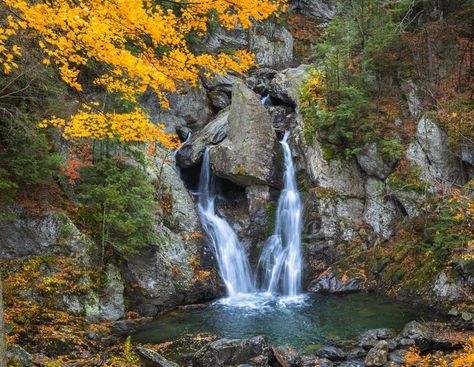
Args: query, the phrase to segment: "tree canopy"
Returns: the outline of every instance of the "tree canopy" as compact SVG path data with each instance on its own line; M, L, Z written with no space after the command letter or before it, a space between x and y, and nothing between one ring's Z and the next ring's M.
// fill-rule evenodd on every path
M63 128L67 137L120 138L125 141L139 141L156 140L171 146L174 142L161 132L160 127L152 124L137 104L137 95L150 88L156 93L163 107L168 107L166 93L178 91L184 86L195 86L203 67L209 72L224 73L230 68L243 73L253 64L253 56L243 49L232 53L200 54L192 51L188 41L192 37L203 37L212 23L230 29L236 27L249 28L253 21L261 21L283 9L284 0L97 0L53 0L49 1L11 0L0 0L3 15L0 24L0 64L5 74L16 68L26 45L42 49L43 63L54 68L67 85L79 93L84 91L84 80L98 86L132 104L133 108L120 116L103 113L98 106L86 100L80 112L69 119L53 118L44 122L42 126L54 125ZM81 75L93 65L94 73L88 73L86 79Z

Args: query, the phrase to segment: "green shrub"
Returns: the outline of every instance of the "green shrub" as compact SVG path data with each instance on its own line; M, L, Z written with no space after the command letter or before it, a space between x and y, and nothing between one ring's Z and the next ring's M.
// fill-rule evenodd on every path
M134 253L140 248L157 240L153 230L154 222L154 189L142 166L131 166L108 158L88 167L81 168L81 178L77 190L79 199L82 205L79 211L80 220L90 231L94 239L102 249L102 254L107 249L112 249L118 256L125 257Z

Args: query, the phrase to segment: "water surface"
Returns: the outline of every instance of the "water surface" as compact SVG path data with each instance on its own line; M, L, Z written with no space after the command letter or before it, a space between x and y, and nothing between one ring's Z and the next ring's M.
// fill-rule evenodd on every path
M369 329L384 327L393 328L400 331L407 322L413 320L432 320L433 315L373 294L321 295L316 294L285 298L279 298L262 293L250 295L242 295L222 299L200 309L173 311L162 316L150 325L149 329L136 333L133 341L147 343L159 343L175 340L188 334L211 333L221 338L243 338L265 334L273 345L289 345L304 353L309 353L322 344L355 340L361 333Z

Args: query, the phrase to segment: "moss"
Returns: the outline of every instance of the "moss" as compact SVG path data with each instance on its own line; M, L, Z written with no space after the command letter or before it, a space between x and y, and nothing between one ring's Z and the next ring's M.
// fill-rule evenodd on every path
M277 204L273 202L269 202L265 207L267 216L267 221L265 227L265 234L267 237L273 234L275 229L275 225L277 208Z
M321 147L323 155L323 159L327 161L329 161L335 158L337 153L335 149L330 146L325 144L321 144Z

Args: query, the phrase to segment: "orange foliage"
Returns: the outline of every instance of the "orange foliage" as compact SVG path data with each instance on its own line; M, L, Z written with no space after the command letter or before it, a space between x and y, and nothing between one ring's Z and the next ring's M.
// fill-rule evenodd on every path
M442 353L422 355L415 349L410 349L405 357L406 366L425 367L431 367L435 366L442 367L466 367L474 365L474 337L470 337L462 350L457 351L447 354Z
M90 144L84 143L86 144L81 144L73 145L65 162L63 173L67 176L69 184L74 185L80 177L80 173L79 172L80 168L86 167L92 165L92 160L93 156Z
M164 107L169 106L165 94L177 91L183 86L196 86L200 71L204 68L210 72L223 73L230 69L244 73L253 63L253 55L245 51L237 51L230 55L226 53L212 54L194 54L190 49L187 39L188 35L205 36L210 21L217 21L225 28L241 27L246 28L251 27L253 21L261 21L284 8L284 0L207 0L193 1L175 0L171 2L142 0L84 0L72 1L64 0L50 1L2 0L11 15L3 15L0 24L0 63L5 74L18 65L13 61L21 55L20 46L14 43L13 36L23 33L34 39L44 55L43 63L54 67L64 81L72 88L80 92L85 88L80 80L81 73L91 61L102 66L97 69L93 82L125 100L137 104L136 95L149 88L153 89ZM70 138L90 137L100 139L118 137L124 141L137 141L156 140L168 146L169 140L160 128L154 128L142 111L137 110L127 114L105 114L99 111L82 111L68 121L54 118L44 123L63 128L66 136Z

